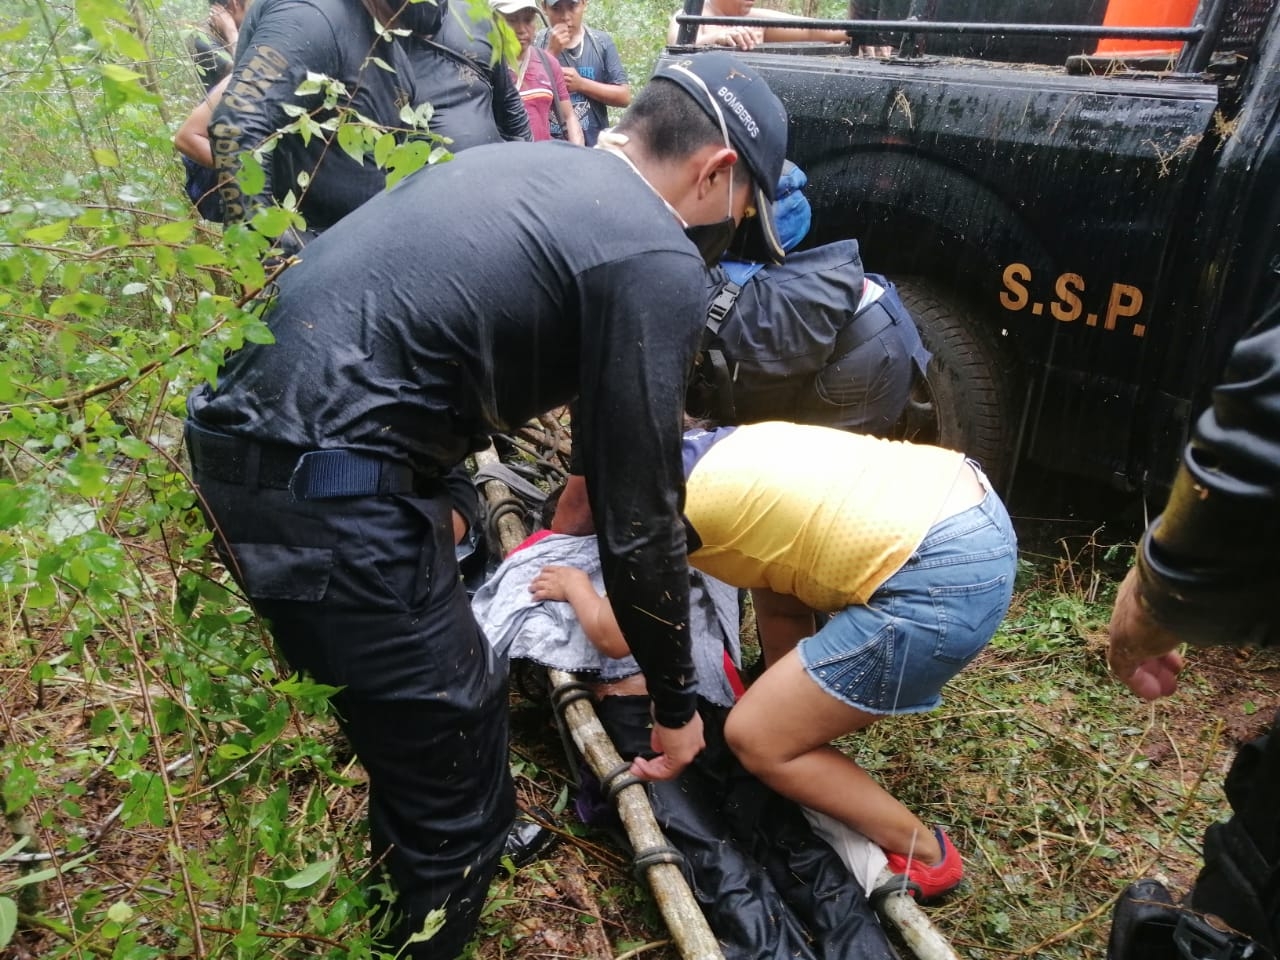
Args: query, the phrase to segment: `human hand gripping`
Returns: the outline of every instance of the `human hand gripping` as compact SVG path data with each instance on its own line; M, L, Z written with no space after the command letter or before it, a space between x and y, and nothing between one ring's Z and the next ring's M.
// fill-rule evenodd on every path
M659 755L652 758L636 756L631 767L631 774L646 780L670 780L679 775L705 746L702 717L696 712L684 727L674 728L661 726L655 720L651 733L651 749Z
M762 40L763 32L751 27L741 26L727 26L713 36L710 41L715 45L747 51L754 49Z
M571 592L576 588L586 587L593 590L588 575L580 569L566 566L549 565L544 567L531 580L529 589L535 601L569 601Z
M1177 677L1184 664L1183 658L1175 649L1180 642L1177 636L1152 618L1139 599L1137 591L1138 572L1136 568L1130 570L1119 588L1109 627L1108 665L1113 675L1124 683L1137 695L1149 701L1175 693L1177 686Z

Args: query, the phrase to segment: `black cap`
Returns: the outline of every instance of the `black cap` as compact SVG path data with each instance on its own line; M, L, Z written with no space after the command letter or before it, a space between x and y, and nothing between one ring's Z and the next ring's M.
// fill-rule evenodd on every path
M771 205L785 160L787 137L787 115L782 103L757 73L729 53L713 51L688 56L665 64L653 75L676 83L690 95L718 125L722 122L730 142L748 169L754 182L756 216L743 222L731 255L740 259L780 263L785 255L773 219Z

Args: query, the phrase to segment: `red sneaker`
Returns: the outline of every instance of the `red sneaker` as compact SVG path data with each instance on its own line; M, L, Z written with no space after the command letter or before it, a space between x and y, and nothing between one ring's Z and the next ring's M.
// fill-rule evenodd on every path
M963 878L964 870L961 858L949 838L941 828L935 828L935 836L943 852L943 859L935 865L930 866L918 860L908 860L907 856L895 853L887 853L887 868L893 873L907 876L907 890L920 902L928 903L941 898L956 888Z

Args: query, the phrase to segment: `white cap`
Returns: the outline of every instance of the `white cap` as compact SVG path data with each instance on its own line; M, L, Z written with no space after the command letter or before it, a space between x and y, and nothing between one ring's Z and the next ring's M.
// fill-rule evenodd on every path
M508 15L516 13L524 9L532 9L536 11L538 9L536 0L490 0L490 5L493 10L499 14Z

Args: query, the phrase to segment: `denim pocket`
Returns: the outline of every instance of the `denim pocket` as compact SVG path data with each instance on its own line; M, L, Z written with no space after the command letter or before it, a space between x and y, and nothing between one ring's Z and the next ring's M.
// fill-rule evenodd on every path
M952 663L966 664L989 642L1007 611L1012 592L1011 581L1005 575L976 584L929 587L929 592L938 620L938 634L934 654L937 659Z
M231 547L237 568L236 572L249 597L254 600L279 600L314 603L321 601L327 592L334 564L334 555L331 549L324 548L258 543L235 543Z

